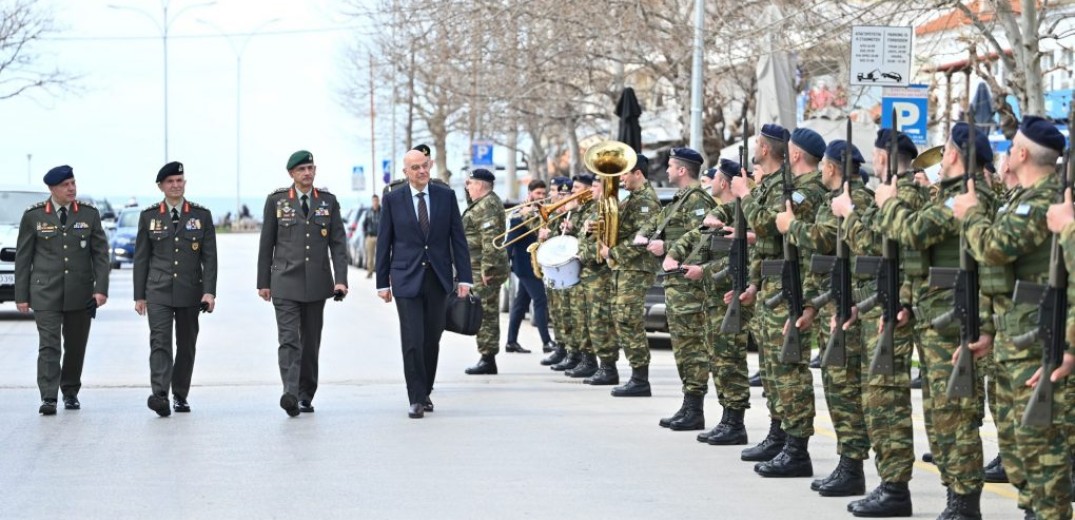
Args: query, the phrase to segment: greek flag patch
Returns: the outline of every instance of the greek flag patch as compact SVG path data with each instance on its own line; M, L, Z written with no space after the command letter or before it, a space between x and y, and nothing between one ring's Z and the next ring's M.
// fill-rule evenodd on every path
M954 198L956 197L949 197L945 202L945 207L951 210L954 208Z
M1006 203L1005 204L999 207L997 211L999 213L1003 213L1008 209L1009 205L1010 204Z
M1024 203L1017 206L1014 213L1019 216L1027 216L1030 212L1031 208L1029 204Z
M705 210L701 208L694 210L694 214L697 216L704 216L705 212Z
M488 222L487 222L482 225L482 229L485 229L490 227L494 224L492 223L494 222L490 221Z
M796 191L792 193L792 200L793 204L797 205L802 203L805 199L805 196L800 192Z
M643 206L640 208L640 212L643 213L649 213L650 211L650 207L648 206Z

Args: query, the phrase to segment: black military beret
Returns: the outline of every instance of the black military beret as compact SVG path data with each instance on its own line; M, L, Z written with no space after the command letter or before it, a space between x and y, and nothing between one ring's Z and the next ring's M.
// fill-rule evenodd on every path
M66 180L74 177L73 170L69 165L62 165L50 169L43 178L44 183L49 186L55 186L65 181Z
M913 159L917 157L919 153L917 147L913 142L909 136L902 132L897 132L896 141L898 153L909 157ZM889 150L892 129L879 129L874 144L875 148Z
M557 176L552 178L550 182L555 191L570 191L572 186L572 181L567 177L561 176Z
M419 151L425 155L427 157L429 157L431 153L431 149L427 145L423 144L420 144L416 146L411 150Z
M495 177L492 172L486 169L481 168L475 169L470 172L469 178L485 181L491 183L495 183Z
M777 124L763 124L761 131L761 135L779 141L785 141L790 139L790 133L785 128Z
M709 168L702 172L702 176L707 178L712 179L715 177L718 170L717 168L713 167L714 168Z
M575 175L572 179L574 182L578 182L584 184L588 186L592 186L595 179L593 175L585 173Z
M975 136L975 147L976 163L980 166L991 165L993 161L993 152L986 132L976 129ZM960 149L966 151L968 142L970 130L968 124L964 122L959 122L954 125L951 131L951 139Z
M289 171L301 165L314 163L312 153L305 150L300 150L291 155L287 163L287 170Z
M857 170L865 161L859 150L852 144L850 144L843 140L834 140L829 143L825 150L824 156L828 159L842 165L843 157L843 153L850 147L849 151L854 169Z
M184 169L183 164L177 161L166 163L158 172L155 182L160 183L168 177L176 175L184 175Z
M702 155L698 152L690 148L683 147L681 148L672 148L670 152L670 157L682 161L701 165L704 161Z
M1066 144L1065 138L1051 121L1038 116L1026 116L1020 125L1019 132L1035 143L1058 152L1062 154Z
M806 128L797 128L790 134L790 141L807 153L818 159L824 156L826 149L826 143L820 134L813 130Z
M721 158L719 165L719 171L729 179L729 180L740 175L742 168L741 164L732 160Z

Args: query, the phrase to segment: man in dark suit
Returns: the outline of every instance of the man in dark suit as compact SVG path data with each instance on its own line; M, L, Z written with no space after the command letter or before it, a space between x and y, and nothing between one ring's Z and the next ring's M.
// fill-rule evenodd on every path
M422 418L425 411L433 412L433 404L429 397L435 381L440 338L444 330L447 296L454 288L453 271L458 275L458 296L467 297L472 283L470 260L457 201L453 190L430 182L430 159L420 151L411 150L404 157L404 173L408 180L407 186L390 192L384 196L377 248L376 273L378 296L388 303L395 297L399 320L405 376L410 403L409 418Z
M326 190L313 187L316 170L311 153L303 150L292 154L286 167L294 183L269 194L264 209L257 269L257 285L259 296L267 301L271 300L275 308L279 343L278 358L284 391L279 404L290 417L314 412L312 401L317 388L318 360L325 301L330 297L343 298L347 292L346 234L336 197Z
M148 407L162 417L170 415L169 390L174 394L174 410L181 413L191 412L187 399L190 388L199 327L199 312L214 311L217 275L217 252L213 219L211 211L185 198L185 175L182 163L173 161L163 166L156 176L157 185L164 195L164 200L143 210L140 215L135 249L133 283L136 314L148 315L150 330L150 363L152 392L147 402ZM175 355L173 360L173 323L175 331Z

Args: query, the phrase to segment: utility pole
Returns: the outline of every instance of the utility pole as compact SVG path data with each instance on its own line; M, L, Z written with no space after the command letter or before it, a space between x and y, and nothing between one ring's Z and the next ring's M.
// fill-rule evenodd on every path
M703 81L704 40L703 36L704 16L704 0L695 0L695 15L693 51L694 49L691 83L690 147L700 153L705 157L702 124L702 109L703 103L702 99Z
M374 193L376 193L376 184L377 172L375 136L375 95L374 72L374 63L371 51L368 55L369 63L370 110L370 121L371 135L370 139L371 149L371 168L372 188Z

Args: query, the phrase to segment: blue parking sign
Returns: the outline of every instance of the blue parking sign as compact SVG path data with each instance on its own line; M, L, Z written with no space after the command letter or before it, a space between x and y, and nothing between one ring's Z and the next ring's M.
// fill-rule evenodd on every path
M928 144L927 128L928 118L928 91L924 85L915 85L905 88L886 88L882 100L882 128L893 128L892 114L895 109L897 129L909 136L916 145L923 146Z
M493 165L493 151L494 147L492 142L484 141L477 141L472 144L472 150L471 165Z

